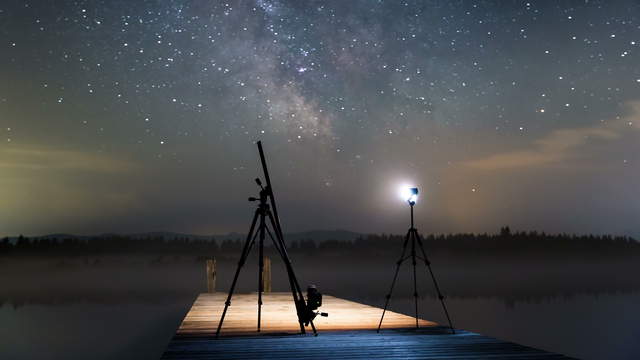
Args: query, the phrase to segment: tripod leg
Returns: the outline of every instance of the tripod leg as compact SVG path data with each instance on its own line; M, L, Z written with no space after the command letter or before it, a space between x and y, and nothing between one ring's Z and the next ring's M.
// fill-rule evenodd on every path
M416 328L419 328L418 321L418 299L417 286L416 265L416 261L415 240L415 236L414 232L410 230L411 244L411 253L413 269L414 294L413 292L415 307L415 316Z
M449 326L453 334L455 334L455 330L451 321L444 299L444 297L441 292L437 281L431 266L431 262L428 259L422 242L420 237L415 230L415 235L418 241L423 256L423 260L424 260L434 284L435 289L449 324Z
M250 249L254 240L253 236L254 234L255 226L258 219L259 214L259 210L256 210L254 217L251 224L250 230L247 236L244 246L234 277L232 284L230 288L223 312L216 331L216 337L218 337L223 323L226 315L227 310L231 303L231 299L233 295L240 271L244 264L248 255Z
M294 271L286 249L286 245L277 225L272 213L269 210L268 214L272 228L273 228L276 238L271 237L273 242L281 256L286 268L293 298L297 313L301 334L305 334L306 333L304 325L304 315L307 309L306 303ZM314 327L313 326L314 334L317 334Z
M318 334L317 331L313 322L313 320L310 320L310 324L312 328L314 335L315 336L319 335Z
M301 333L304 334L305 333L303 324L301 321L302 318L299 313L300 305L299 307L300 301L299 299L303 299L300 289L294 274L292 279L291 273L288 272L288 277L291 288L296 290L291 290L294 298L294 303L296 307L297 314L301 328ZM287 258L286 249L281 248L282 244L279 243L271 232L267 226L266 228L267 234L272 241L278 253L283 259ZM310 321L314 333L317 337L317 332L314 325L312 321ZM306 304L303 308L306 309Z
M262 303L263 283L264 261L264 252L263 248L265 235L265 226L266 228L265 219L265 215L263 212L260 217L259 238L259 264L258 287L258 313L257 332L260 332L261 326L261 311Z
M286 249L283 250L269 230L269 228L266 228L267 233L270 238L274 243L276 249L282 258L288 257L286 253L285 254ZM293 283L291 277L289 278L291 286L296 286L295 294L298 294L298 299L303 299L303 294L302 296L301 290L295 278L295 274L293 274ZM314 324L312 320L310 320L310 323L315 336L317 336L317 331ZM300 302L299 300L295 300L295 295L294 300L296 303L296 310L298 310L298 305ZM306 310L306 304L304 308ZM300 316L297 317L300 319Z
M401 264L405 260L404 256L406 252L406 249L410 234L410 232L408 232L405 238L401 255L399 259L396 263L397 264L395 273L392 282L389 292L386 296L385 306L384 307L377 331L379 333L389 302L395 285Z

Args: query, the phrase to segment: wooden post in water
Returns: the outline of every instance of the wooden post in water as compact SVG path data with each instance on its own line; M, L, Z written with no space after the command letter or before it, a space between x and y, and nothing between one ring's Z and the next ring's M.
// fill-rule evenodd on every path
M207 289L208 293L213 293L217 290L215 290L216 286L216 260L217 259L213 258L211 259L207 259L206 263L207 285Z
M266 293L270 293L272 290L271 266L271 262L270 258L265 256L264 260L263 279L262 277L263 285L263 291Z

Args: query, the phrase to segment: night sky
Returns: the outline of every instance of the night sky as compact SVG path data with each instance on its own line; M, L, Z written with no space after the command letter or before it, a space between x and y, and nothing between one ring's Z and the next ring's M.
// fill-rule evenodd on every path
M245 201L257 191L252 179L261 174L255 141L263 140L285 232L319 229L345 229L362 232L403 233L408 226L408 207L397 195L400 184L418 185L421 195L416 206L417 228L422 232L495 232L504 224L520 230L639 235L640 191L640 4L636 1L228 1L4 1L0 5L0 227L4 235L24 234L171 231L204 234L246 232L255 204Z

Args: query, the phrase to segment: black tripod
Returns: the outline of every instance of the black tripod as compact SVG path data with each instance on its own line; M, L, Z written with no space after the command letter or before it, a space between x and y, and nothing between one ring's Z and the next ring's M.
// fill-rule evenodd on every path
M288 255L278 219L277 212L261 143L257 142L267 186L263 187L260 179L256 178L256 182L260 188L259 198L250 197L249 201L258 201L258 207L255 212L241 255L228 295L223 312L216 331L216 337L219 336L228 307L231 305L231 301L240 272L248 257L251 250L258 238L259 258L258 291L257 332L261 331L261 309L262 303L264 262L263 258L264 248L264 240L267 235L272 241L275 248L285 264L296 310L301 333L305 335L305 323L310 323L316 336L317 332L312 320L308 317L309 312L308 308ZM268 228L267 223L271 226L273 232ZM259 222L257 232L255 226ZM272 206L268 204L270 198Z
M415 200L408 200L411 211L411 226L406 235L401 256L397 262L397 265L395 273L389 292L386 296L386 300L384 308L377 331L379 332L397 279L400 267L405 260L412 259L413 271L413 277L415 308L415 314L416 328L419 328L418 319L418 296L417 289L416 266L416 258L422 259L427 267L434 284L434 286L448 321L452 333L455 333L447 308L444 301L444 297L441 292L427 256L423 246L421 238L414 226L413 206L415 205ZM411 253L405 257L406 250L410 240L411 244ZM422 253L422 257L416 254L416 241L418 244ZM417 195L417 188L413 189L415 195Z

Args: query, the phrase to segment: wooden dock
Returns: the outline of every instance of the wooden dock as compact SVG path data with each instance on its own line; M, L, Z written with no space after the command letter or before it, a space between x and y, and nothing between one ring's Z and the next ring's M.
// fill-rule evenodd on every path
M314 323L319 332L328 331L377 329L381 313L381 309L334 297L324 294L321 310L329 313L329 317L316 317ZM223 293L200 294L196 300L177 331L177 336L211 336L215 334L227 294ZM263 293L262 322L261 333L287 333L298 334L300 330L291 293ZM234 295L226 316L221 333L221 336L257 335L257 293ZM415 327L415 318L393 312L388 311L383 324L385 328L402 328ZM419 320L419 326L436 326L437 324L423 320Z
M381 333L376 332L382 309L330 296L324 294L322 311L329 313L329 317L317 317L314 322L319 333L318 337L312 336L310 327L307 335L300 335L294 305L290 293L268 293L263 295L262 332L256 333L257 304L257 293L234 295L222 328L221 337L216 339L215 333L226 298L224 293L200 294L182 322L161 359L283 359L287 358L308 359L351 359L372 358L395 359L462 359L568 359L563 356L457 329L455 334L451 334L450 330L435 323L419 319L420 329L415 329L415 317L387 311Z

